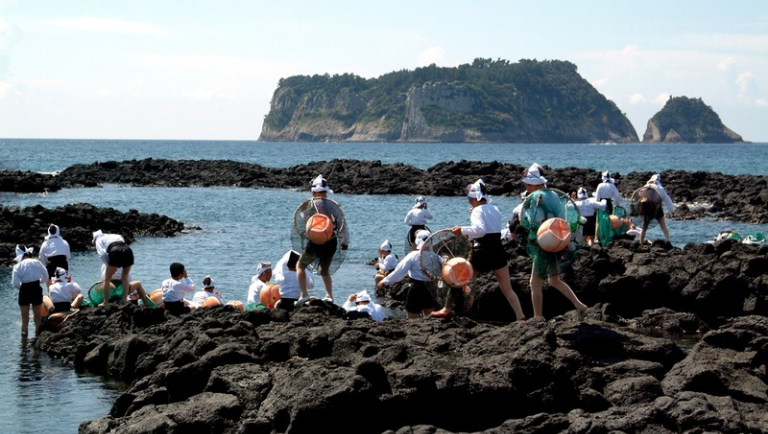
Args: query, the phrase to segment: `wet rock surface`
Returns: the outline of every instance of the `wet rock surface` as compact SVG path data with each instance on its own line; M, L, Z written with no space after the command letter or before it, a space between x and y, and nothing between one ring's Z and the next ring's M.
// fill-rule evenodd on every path
M82 370L125 380L130 386L115 402L108 416L81 424L80 433L222 432L295 433L322 431L358 433L476 432L495 433L761 433L768 432L768 326L766 310L768 248L723 242L719 245L691 245L681 249L616 244L584 251L564 278L591 308L585 320L579 321L564 297L552 289L545 289L545 318L511 323L512 314L495 284L479 278L479 310L451 319L387 319L383 322L344 319L339 306L315 300L291 312L258 310L241 313L228 306L210 308L175 317L159 309L144 309L131 305L84 309L65 320L59 333L43 332L34 345ZM526 307L531 303L523 284L524 260L510 255L513 284ZM669 338L675 335L697 336L691 344Z
M100 229L107 233L117 233L122 235L128 244L134 242L137 236L153 236L168 237L173 236L185 230L184 223L163 215L143 213L136 210L130 210L126 213L110 208L99 208L89 204L80 203L68 205L52 209L45 208L40 205L22 208L18 206L0 206L0 253L0 266L11 266L15 255L14 251L17 244L35 248L35 256L47 233L48 227L53 223L62 228L62 237L69 243L72 253L92 249L92 233Z
M141 160L101 162L84 165L80 164L69 167L56 176L38 174L30 172L13 172L14 182L4 182L10 172L0 172L0 186L8 185L16 191L43 191L62 188L95 187L104 183L124 183L139 186L162 186L175 187L198 186L233 186L250 188L273 187L305 189L317 174L324 174L337 193L360 194L405 194L435 196L461 195L464 187L482 177L488 186L492 196L517 195L525 189L520 181L522 171L530 164L523 165L466 161L440 163L425 170L402 164L383 164L379 161L333 160L285 168L270 168L258 165L224 160L176 160L150 159ZM660 172L664 187L679 207L674 215L676 219L707 219L730 220L751 223L768 223L768 177L752 175L727 175L715 172L697 172L670 170ZM591 169L571 168L552 169L545 166L545 174L550 186L570 193L583 186L592 191L601 181L600 172ZM649 172L631 172L627 174L611 173L622 196L629 199L635 190L643 186L653 173ZM19 173L28 173L29 182L18 181Z

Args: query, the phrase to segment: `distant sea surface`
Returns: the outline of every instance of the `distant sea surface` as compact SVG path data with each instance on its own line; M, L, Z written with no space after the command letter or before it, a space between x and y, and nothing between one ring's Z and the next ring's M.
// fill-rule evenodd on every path
M624 174L635 171L655 172L672 169L740 174L768 175L768 144L673 145L641 144L440 144L366 143L277 143L233 141L51 140L0 139L0 170L59 171L74 164L151 158L178 160L233 160L273 167L287 167L330 159L378 160L385 164L402 163L425 169L440 162L461 160L512 163L527 166L534 162L553 167L578 167ZM1 205L58 207L66 204L85 202L101 207L164 214L202 229L170 238L141 238L133 245L136 259L132 278L142 281L147 290L156 289L167 276L170 261L184 262L192 279L199 283L205 275L211 275L226 300L245 300L250 280L260 260L276 262L291 247L289 235L295 208L310 195L308 191L283 190L279 184L264 189L218 188L136 188L124 185L106 185L100 188L70 189L48 194L0 193ZM75 373L73 369L20 343L20 320L16 291L11 285L11 269L0 270L0 335L6 346L0 358L0 432L40 432L75 433L80 422L106 416L121 386L93 376ZM402 220L414 201L412 196L374 196L335 194L330 196L341 204L349 224L351 241L345 262L333 276L335 302L340 305L349 294L365 289L373 292L373 267L366 263L376 257L376 248L387 238L402 259L407 228ZM669 224L673 245L711 241L720 230L768 233L766 226L728 222L671 220ZM469 208L464 197L426 197L435 218L429 225L433 230L469 223ZM100 262L93 251L75 254L70 264L73 277L85 290L99 278ZM508 220L520 199L516 197L496 197L492 199ZM321 297L325 294L320 278L311 294ZM650 239L662 237L657 227L649 232ZM335 180L328 176L331 188Z

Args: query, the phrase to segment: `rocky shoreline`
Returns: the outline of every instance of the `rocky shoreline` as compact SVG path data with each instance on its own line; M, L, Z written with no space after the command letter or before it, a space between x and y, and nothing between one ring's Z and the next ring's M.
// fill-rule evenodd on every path
M95 187L105 183L118 183L139 186L189 187L194 186L231 186L249 188L275 188L303 189L319 173L331 179L336 193L378 195L397 194L439 196L461 195L464 187L479 177L483 178L494 196L518 195L522 190L519 178L526 166L493 162L489 163L468 161L440 163L425 170L402 164L384 164L380 162L337 159L285 168L271 168L258 165L227 160L169 160L148 158L143 160L115 161L73 165L57 175L45 175L32 172L0 172L0 191L56 191L62 188ZM760 224L768 224L768 176L746 175L730 175L714 172L697 172L668 170L661 173L665 188L679 207L675 214L676 219L714 219ZM554 169L545 166L550 187L570 192L584 185L592 191L601 181L600 173L594 170L570 167ZM626 199L637 189L643 186L653 172L631 172L627 174L613 173L617 186Z
M130 305L84 309L65 321L59 334L44 332L34 344L78 369L125 380L130 386L115 402L108 416L81 424L80 433L186 433L190 430L221 433L300 433L319 430L343 433L427 433L446 432L521 433L768 433L768 247L726 242L686 246L683 250L618 242L606 248L585 249L564 277L591 309L585 321L579 321L560 293L545 289L545 319L511 324L512 312L488 275L475 280L477 299L470 315L446 320L389 318L382 322L344 319L340 307L317 300L292 312L257 310L241 313L228 306L200 310L176 318L159 309L143 309ZM530 264L515 244L507 244L513 287L527 307L531 305L526 283ZM695 345L683 345L669 337L696 339ZM398 298L397 288L381 297Z

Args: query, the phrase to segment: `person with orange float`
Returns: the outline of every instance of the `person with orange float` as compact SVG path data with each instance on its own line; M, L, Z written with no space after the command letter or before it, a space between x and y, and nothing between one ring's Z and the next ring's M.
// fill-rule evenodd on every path
M28 326L30 321L29 314L30 306L32 307L33 317L35 328L35 337L39 333L42 322L43 310L43 292L42 285L50 279L46 267L37 259L32 257L33 253L33 248L21 247L17 245L15 250L16 254L15 261L17 264L13 266L12 275L12 284L18 291L18 304L20 308L21 316L21 333L23 338L26 338L28 334Z
M203 290L195 292L191 301L191 304L197 307L209 307L223 304L221 297L221 293L215 290L215 280L210 276L205 276L202 281Z
M522 321L526 319L519 299L511 286L506 253L501 243L502 215L496 206L491 204L492 200L488 194L484 180L480 179L465 188L465 193L470 206L470 226L454 226L451 231L455 235L468 236L473 242L471 263L474 274L489 272L493 272L505 297L512 308L518 321ZM445 307L439 311L431 313L435 317L451 317L453 313L453 308L462 292L462 288L452 288L447 298Z
M349 245L349 231L343 214L333 201L328 200L328 195L333 193L326 179L319 175L312 182L310 188L312 195L311 206L315 208L317 214L321 214L330 220L333 226L327 239L313 239L312 233L299 259L296 268L298 282L302 295L306 297L307 289L307 284L305 271L312 262L318 260L317 271L324 283L326 293L324 301L333 302L333 291L330 267L336 253L337 244L336 236L340 238L340 246L341 250L347 250Z
M431 248L425 243L431 234L429 230L420 230L416 232L415 242L417 246L416 250L411 251L399 262L393 271L377 283L377 289L383 289L383 287L400 281L407 276L409 279L409 284L406 296L405 308L407 318L412 319L429 316L437 306L437 302L429 290L427 285L432 280L425 275L420 263L420 258L421 250Z
M178 315L191 312L196 307L184 299L186 295L195 292L196 288L196 284L188 277L186 267L182 264L174 261L169 268L171 277L163 281L161 286L164 308L170 313L174 315Z
M248 292L247 299L247 304L259 303L262 290L272 277L272 263L267 261L263 261L259 263L255 276L252 277Z
M529 254L533 260L530 283L532 303L535 318L543 317L543 295L542 291L543 279L547 278L549 285L557 289L572 302L579 315L583 316L589 308L580 301L571 288L560 277L558 253L543 250L538 241L538 231L529 234ZM541 173L539 165L535 164L524 172L522 180L528 193L523 209L524 219L526 212L526 208L539 203L561 203L555 191L546 188L547 181ZM544 215L539 217L545 222L558 219L562 220L565 216L565 209L544 209ZM559 228L562 231L568 231L567 224Z

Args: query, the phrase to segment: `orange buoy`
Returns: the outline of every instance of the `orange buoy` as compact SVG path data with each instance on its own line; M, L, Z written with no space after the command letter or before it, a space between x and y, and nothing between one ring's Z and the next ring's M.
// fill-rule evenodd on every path
M276 284L266 284L261 290L259 295L260 303L265 306L271 309L274 308L276 302L281 299L279 291L280 287Z
M158 307L163 307L164 305L163 298L162 289L156 289L151 292L149 297L152 302Z
M473 268L470 262L461 257L454 257L445 262L442 268L443 281L451 287L460 288L466 286L472 279L474 272Z
M214 297L208 297L201 303L200 307L210 307L222 305L218 298Z
M63 323L67 317L64 313L54 313L49 316L45 326L51 331L56 333L60 331Z
M317 244L323 244L331 239L333 235L333 224L330 217L319 213L313 215L307 220L305 229L310 240Z
M609 217L610 219L611 225L613 229L618 229L621 224L621 221L618 216L614 215L610 215Z
M571 241L571 232L567 222L561 218L555 217L544 221L540 226L537 232L537 239L539 247L543 250L549 252L559 252L565 249Z
M49 296L45 295L43 297L43 302L41 306L42 311L42 315L43 317L48 316L53 309L54 308L54 304Z
M245 307L244 306L242 302L237 300L232 300L228 302L227 301L226 305L232 306L236 308L240 312L244 312Z

